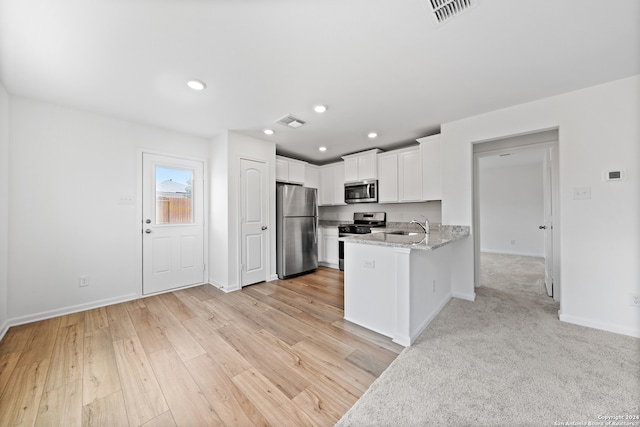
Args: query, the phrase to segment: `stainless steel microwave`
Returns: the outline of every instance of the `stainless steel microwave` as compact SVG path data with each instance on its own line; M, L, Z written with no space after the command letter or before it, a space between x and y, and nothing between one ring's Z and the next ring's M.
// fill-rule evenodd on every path
M363 181L344 184L344 197L345 203L378 203L378 180L367 180Z

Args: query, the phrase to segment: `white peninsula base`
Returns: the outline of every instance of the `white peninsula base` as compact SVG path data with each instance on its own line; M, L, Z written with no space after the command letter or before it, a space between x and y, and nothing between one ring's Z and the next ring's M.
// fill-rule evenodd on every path
M459 242L453 242L433 250L418 250L405 247L382 246L353 242L345 239L345 307L345 319L391 338L397 343L409 347L452 297L451 280L453 258Z

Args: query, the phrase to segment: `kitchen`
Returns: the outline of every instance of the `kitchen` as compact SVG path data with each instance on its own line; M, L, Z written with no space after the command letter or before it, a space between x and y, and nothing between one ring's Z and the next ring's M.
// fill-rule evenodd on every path
M450 282L452 263L458 244L444 249L439 248L469 235L469 227L449 227L441 224L440 135L418 139L418 144L386 152L376 149L344 156L343 161L320 167L281 156L277 156L277 251L278 277L282 279L314 271L317 264L345 271L345 319L392 338L396 342L406 346L411 344L453 295ZM372 251L362 244L404 247L407 255L402 268L400 263L383 266L383 262L363 258L361 252ZM384 251L382 258L394 260L394 253L377 248ZM418 248L435 253L424 259L426 251L410 251ZM320 196L317 203L313 189L317 189ZM375 280L384 276L386 281ZM425 292L433 286L432 293Z

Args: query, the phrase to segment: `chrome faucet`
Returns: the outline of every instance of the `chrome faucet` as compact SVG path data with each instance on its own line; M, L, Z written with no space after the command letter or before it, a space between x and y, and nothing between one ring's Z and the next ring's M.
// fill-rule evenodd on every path
M430 225L429 222L428 218L425 218L425 225L415 220L411 220L410 223L411 224L417 224L424 230L425 234L429 234Z

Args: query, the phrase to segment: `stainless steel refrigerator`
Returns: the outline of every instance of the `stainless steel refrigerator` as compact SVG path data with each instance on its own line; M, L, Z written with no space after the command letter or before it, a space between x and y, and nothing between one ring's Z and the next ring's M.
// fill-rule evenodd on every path
M312 271L317 268L318 219L317 196L317 189L293 185L277 184L276 193L276 223L277 275L281 279Z

